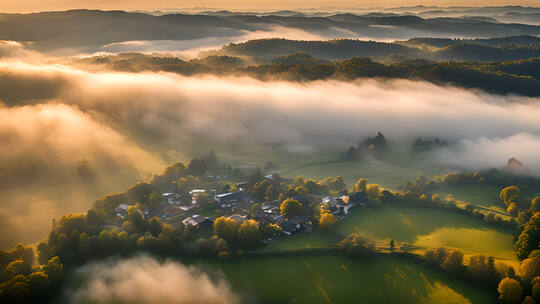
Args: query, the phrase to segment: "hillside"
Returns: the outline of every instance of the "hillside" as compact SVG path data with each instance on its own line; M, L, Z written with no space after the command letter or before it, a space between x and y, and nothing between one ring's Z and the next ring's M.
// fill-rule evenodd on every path
M257 64L251 64L241 58L230 56L209 56L204 58L187 61L172 57L159 57L133 53L113 56L101 56L74 60L73 64L83 68L87 66L100 66L118 71L138 72L145 71L164 71L187 75L203 74L226 75L246 75L262 80L273 79L295 81L307 81L333 78L338 79L350 79L376 77L390 79L418 79L444 85L453 85L466 88L475 88L498 94L515 94L527 96L540 96L540 87L539 72L540 58L534 58L523 60L501 62L497 61L485 63L463 62L431 62L423 60L392 63L385 64L376 62L366 58L352 58L331 62L313 57L304 53L298 53L287 56L277 56L267 63Z
M347 14L336 14L328 16L308 16L300 14L283 13L279 15L229 14L180 14L154 15L143 13L133 13L122 11L77 10L46 12L27 14L0 14L0 40L8 40L32 42L34 47L40 50L106 45L111 43L138 40L188 40L212 37L237 37L249 32L262 31L275 32L276 28L283 27L300 30L326 38L365 37L376 39L408 39L414 37L499 37L511 35L540 35L540 26L519 24L506 24L481 20L445 17L446 18L424 18L410 15L374 14L363 15Z
M439 61L449 60L454 61L500 61L517 60L540 57L540 38L529 36L517 36L504 38L490 39L460 40L421 38L415 38L410 40L391 43L361 40L345 39L322 41L305 41L282 39L264 39L252 40L241 43L232 43L224 46L220 49L201 53L203 56L218 55L249 57L259 62L271 59L277 56L289 55L295 53L307 53L314 57L330 60L341 60L353 57L367 57L375 59L384 60L386 56L395 55L407 59L423 59Z

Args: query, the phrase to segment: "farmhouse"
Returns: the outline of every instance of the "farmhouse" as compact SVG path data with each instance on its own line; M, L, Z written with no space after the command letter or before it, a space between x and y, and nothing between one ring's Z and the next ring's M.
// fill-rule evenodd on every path
M236 192L232 192L219 194L215 195L214 199L217 204L221 207L224 208L233 203L247 199L246 198L246 193L243 191L238 191Z
M186 205L191 204L192 200L191 196L187 193L183 193L179 194L171 192L167 192L169 193L163 193L162 195L164 203L166 203L170 205Z
M321 205L328 205L328 207L331 211L331 209L336 207L338 203L337 198L325 197L321 199Z
M329 210L332 214L337 215L345 215L349 214L350 210L351 209L357 206L362 206L366 204L368 199L367 195L362 191L357 192L339 197L326 197L321 200L321 205Z
M267 223L271 222L271 216L267 213L263 211L257 211L250 215L250 218L255 220L260 223Z
M248 216L236 214L232 214L232 215L228 217L231 219L232 219L241 224L242 223L246 221L247 217Z
M119 217L123 217L127 216L127 210L129 207L129 205L125 204L119 204L114 210Z
M199 215L194 215L192 216L187 218L182 221L185 227L186 226L190 225L199 230L202 230L207 229L212 227L214 221L210 218Z
M334 214L339 214L346 215L348 214L350 209L354 207L356 204L349 202L349 198L347 196L343 196L338 202L333 213Z
M189 193L192 197L202 193L206 193L206 190L202 189L194 189L190 191L189 192Z
M237 188L241 191L243 191L249 186L249 182L238 182L240 183L236 183Z

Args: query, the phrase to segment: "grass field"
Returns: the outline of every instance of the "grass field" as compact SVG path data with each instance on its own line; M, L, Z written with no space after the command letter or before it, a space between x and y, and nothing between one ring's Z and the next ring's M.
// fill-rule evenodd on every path
M425 247L446 247L459 249L466 253L490 255L502 260L515 261L515 254L512 247L513 235L510 229L497 228L492 226L487 226L477 219L468 216L435 209L415 208L407 206L387 205L379 209L363 208L357 209L340 223L337 228L342 234L359 233L368 238L380 241L393 239L397 242L408 242L414 245Z
M460 250L465 253L466 258L472 255L482 254L495 257L498 261L514 266L517 262L513 248L513 232L509 229L499 228L485 225L477 219L468 216L435 209L416 208L408 206L387 205L379 209L374 209L366 207L355 209L354 212L336 225L337 233L328 233L318 230L311 234L307 233L299 233L289 237L283 237L275 239L269 242L268 246L261 250L270 251L332 246L341 240L340 235L344 236L353 233L358 233L375 242L379 246L388 246L390 239L398 243L405 242L425 249L429 248L446 247Z
M329 233L320 230L316 230L312 233L301 232L291 236L285 236L277 238L269 242L267 246L262 250L268 251L283 250L296 249L309 248L322 247L333 246L343 239L338 235L334 233Z
M485 184L481 185L468 185L452 186L433 192L439 195L443 198L450 198L457 200L469 202L485 207L505 212L506 207L499 197L500 189L495 186Z
M366 178L372 183L377 183L385 187L396 189L407 181L415 178L421 173L427 176L444 173L442 170L424 166L411 158L407 148L400 147L390 154L385 156L384 160L376 159L366 154L361 161L339 161L340 150L310 154L292 153L280 150L263 149L250 146L251 149L257 149L250 153L246 153L241 156L226 153L219 155L225 162L235 164L248 164L256 166L263 166L267 161L271 161L280 166L279 174L285 177L293 178L299 175L306 177L320 180L329 176L343 176L348 186L352 186L360 178Z
M342 256L303 256L282 258L272 257L237 259L225 262L209 261L190 261L209 271L222 272L235 290L250 303L388 303L432 303L436 304L465 303L478 304L495 302L494 296L487 291L469 286L446 275L412 262L390 258L376 258L362 261L349 259Z
M374 159L351 162L342 161L314 163L300 168L283 171L282 175L288 177L294 177L300 175L317 179L322 179L328 176L335 176L339 175L343 176L348 186L352 186L360 178L365 178L371 183L377 183L388 188L396 189L407 181L415 178L421 173L430 175L438 173L438 170L425 168L421 169L413 167L404 166Z

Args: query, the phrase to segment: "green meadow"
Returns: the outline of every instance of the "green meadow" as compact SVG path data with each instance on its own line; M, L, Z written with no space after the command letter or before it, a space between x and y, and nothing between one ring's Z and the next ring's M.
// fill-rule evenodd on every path
M211 261L191 261L207 271L222 273L230 283L234 290L238 293L249 303L355 303L423 303L444 304L463 303L478 304L495 302L495 297L487 291L460 282L443 273L432 270L419 264L393 258L375 258L367 260L351 260L341 255L325 255L321 256L301 256L281 258L277 257L249 258L235 259L223 262Z
M436 209L418 208L407 206L392 205L388 204L379 209L365 208L358 208L350 215L340 222L337 228L342 234L358 233L373 240L380 241L394 240L398 242L407 242L416 246L431 248L436 247L447 247L461 250L467 254L479 254L490 255L500 259L515 261L515 254L512 247L513 241L512 230L485 225L477 219L468 216Z
M299 175L319 180L331 176L343 176L347 184L351 187L360 178L367 178L370 183L377 183L388 188L396 189L407 181L412 180L420 174L427 176L444 173L443 170L422 165L409 154L408 146L400 146L394 151L379 160L367 154L360 161L346 161L340 160L340 151L338 150L309 154L293 153L275 149L275 150L264 149L253 145L247 145L241 156L230 153L220 153L220 157L227 163L239 165L263 166L268 160L280 166L278 173L284 177L293 178ZM231 150L231 147L223 147Z
M506 208L503 202L499 197L499 194L501 189L495 186L484 184L477 185L460 185L445 187L446 188L433 192L445 198L468 202L488 208L500 211L505 212Z
M407 181L416 178L420 173L427 174L435 174L440 171L424 168L422 169L375 159L368 160L358 161L354 162L350 161L331 161L308 164L304 166L283 171L282 175L286 177L294 177L300 175L316 179L322 179L328 176L343 176L347 184L351 187L360 177L365 178L371 183L377 183L385 187L395 189L401 186Z
M330 233L318 230L311 234L307 233L298 233L291 237L283 237L272 240L262 251L275 251L334 246L342 237L351 233L357 233L375 242L377 246L387 247L391 239L398 245L405 242L421 249L444 247L462 250L466 256L482 254L495 257L498 261L513 265L517 262L513 248L513 235L511 229L488 226L477 219L464 215L449 212L442 210L393 205L386 205L378 210L367 207L358 208L336 225L336 233Z

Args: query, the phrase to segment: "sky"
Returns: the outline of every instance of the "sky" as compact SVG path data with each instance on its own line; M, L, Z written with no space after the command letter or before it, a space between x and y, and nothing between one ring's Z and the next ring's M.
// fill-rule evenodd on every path
M188 8L197 7L220 8L233 10L252 9L266 10L277 9L284 9L334 7L371 7L375 5L381 7L408 6L416 5L459 6L498 6L509 5L540 6L540 0L430 0L380 0L375 2L366 0L343 0L339 1L325 0L302 0L298 1L282 0L261 1L239 0L228 1L216 0L154 0L152 1L144 0L31 0L0 0L0 12L28 12L60 10L83 8L111 10L111 9L134 10L140 9L147 10L169 8Z

